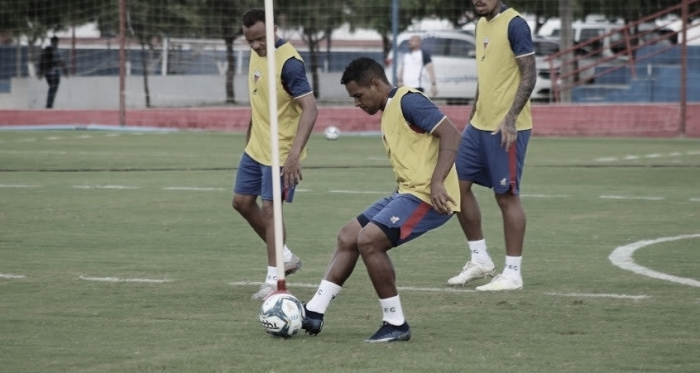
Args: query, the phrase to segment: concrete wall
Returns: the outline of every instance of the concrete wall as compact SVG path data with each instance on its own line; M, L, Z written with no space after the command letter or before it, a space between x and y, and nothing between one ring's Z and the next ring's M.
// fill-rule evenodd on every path
M225 77L218 75L156 76L148 76L148 85L152 107L193 107L223 105L225 101ZM63 77L54 103L54 109L77 109L81 110L106 109L119 109L119 81L116 77ZM0 94L0 110L16 109L14 110L40 109L45 107L48 88L46 81L35 78L12 78L11 83L11 93ZM340 82L341 73L320 73L319 78L319 100L329 102L352 103ZM146 108L143 76L129 76L126 80L126 108ZM249 102L246 76L238 75L234 77L234 86L237 103L245 104Z

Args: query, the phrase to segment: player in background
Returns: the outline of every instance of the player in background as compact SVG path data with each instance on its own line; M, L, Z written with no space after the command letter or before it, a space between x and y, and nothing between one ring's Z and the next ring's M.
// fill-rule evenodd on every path
M418 35L413 35L408 39L409 51L404 55L398 73L398 87L406 86L415 88L424 93L426 89L422 86L423 72L427 72L430 82L430 93L431 97L435 97L438 93L437 89L436 80L435 68L430 54L422 48L422 38Z
M456 162L460 183L461 199L461 210L458 214L458 219L468 242L471 258L463 268L460 274L448 280L448 285L463 285L472 280L495 275L495 266L488 253L482 230L480 209L471 188L474 183L493 189L497 203L502 214L506 252L505 269L489 283L475 288L480 291L518 290L523 287L521 265L526 223L526 216L519 197L520 184L532 123L529 97L535 85L536 75L534 50L530 29L525 20L514 10L499 0L471 0L477 14L481 17L476 26L476 44L478 87L468 124L463 133L458 156Z
M317 118L317 104L307 77L303 60L291 44L277 36L277 26L274 27L275 41L276 76L270 77L267 73L265 14L264 9L254 8L245 13L242 18L244 36L252 51L249 66L248 81L251 106L251 120L247 133L246 146L237 171L232 202L233 208L241 214L267 246L267 275L259 291L253 295L254 299L264 298L276 289L277 279L274 228L272 177L281 177L284 201L291 202L295 186L302 180L302 161L306 155L305 147ZM278 116L279 160L282 170L272 170L270 141L269 94L276 94L278 103L277 118ZM302 261L285 245L283 251L286 275L292 274L301 268ZM268 92L268 79L276 79L276 92ZM257 202L258 196L262 201L262 207ZM284 235L286 243L286 229Z
M454 161L459 143L459 131L447 117L424 95L415 89L407 87L395 88L388 81L381 64L372 59L364 57L352 61L345 69L341 81L357 107L371 115L381 111L381 124L382 140L394 172L397 184L395 192L375 202L341 228L337 238L336 248L325 275L315 295L306 305L306 317L301 326L312 335L319 334L323 325L323 317L330 302L338 293L353 271L359 256L363 261L379 300L383 315L383 325L366 342L408 341L412 332L405 318L396 285L394 268L387 252L394 247L399 246L443 225L459 207L459 190Z

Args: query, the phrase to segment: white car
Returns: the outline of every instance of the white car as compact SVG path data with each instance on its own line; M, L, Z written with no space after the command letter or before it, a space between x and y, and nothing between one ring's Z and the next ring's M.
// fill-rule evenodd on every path
M554 95L551 78L552 67L557 71L560 63L558 60L553 61L553 67L549 62L544 59L550 55L559 52L559 44L555 41L544 38L537 37L533 37L533 43L535 51L535 56L537 72L537 78L535 86L531 95L531 100L541 102L550 102L554 100Z
M414 35L420 35L422 39L422 48L430 54L435 69L438 94L433 98L446 100L448 104L467 103L475 97L477 83L475 51L475 40L470 31L438 31L404 32L397 36L397 60L401 62L404 54L408 52L408 39ZM390 51L386 64L386 73L392 85L394 81L393 51ZM430 87L428 74L423 74L423 87ZM397 64L396 73L400 70Z

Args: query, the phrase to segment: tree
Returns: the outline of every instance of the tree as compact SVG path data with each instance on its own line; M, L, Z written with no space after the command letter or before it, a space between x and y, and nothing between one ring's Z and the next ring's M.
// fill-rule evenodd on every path
M199 7L198 11L203 21L200 29L203 37L218 38L223 39L226 47L226 56L227 66L225 78L226 103L235 103L235 96L234 81L236 64L235 64L233 44L236 38L242 34L241 22L241 16L249 9L259 5L257 1L245 0L232 1L230 0L203 0L203 2Z
M189 36L196 31L199 21L194 0L129 0L127 4L127 25L130 35L136 38L141 47L145 100L146 107L151 107L148 81L149 63L150 59L148 51L153 52L156 43L160 43L165 36Z
M319 60L320 44L324 40L329 44L332 30L338 27L344 22L347 0L329 0L325 1L309 0L290 1L282 0L275 2L275 17L280 27L299 29L302 37L309 49L309 65L312 76L312 85L314 96L318 98L320 91L320 86L318 73L320 68Z

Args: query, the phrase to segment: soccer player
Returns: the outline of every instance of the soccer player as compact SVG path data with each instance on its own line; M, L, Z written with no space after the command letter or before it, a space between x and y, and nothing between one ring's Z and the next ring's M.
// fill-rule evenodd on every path
M272 177L280 177L283 188L283 200L291 203L294 189L302 179L301 162L306 156L305 147L317 117L317 104L307 77L303 60L291 44L276 35L277 27L274 27L276 69L275 76L267 76L267 60L265 14L264 9L254 8L245 13L242 18L244 36L251 48L248 78L251 109L251 119L247 133L246 147L240 161L236 177L232 202L233 208L241 214L267 246L267 276L259 291L252 295L254 299L264 298L276 289L277 279L275 246ZM272 170L270 138L269 98L270 93L276 95L278 103L277 115L278 119L279 159L281 170ZM283 251L286 275L292 274L301 268L301 260L285 245ZM275 79L277 89L273 92L268 92L268 79ZM263 202L261 207L256 200L259 196Z
M382 140L396 177L397 187L393 193L375 202L341 228L337 238L337 244L326 274L313 298L306 305L306 316L302 325L308 334L316 335L322 330L323 316L330 302L340 291L342 286L352 273L358 259L361 256L378 297L383 314L383 325L365 342L387 342L409 340L411 333L403 312L395 281L395 272L387 252L394 247L399 246L443 225L459 207L459 188L454 161L459 143L459 130L427 97L415 89L406 87L396 88L390 85L381 65L373 59L363 57L352 61L344 71L341 81L356 106L371 115L381 111L381 124Z
M493 189L497 203L502 213L506 250L505 266L501 275L496 275L490 283L477 287L478 291L497 291L522 289L523 285L521 266L526 219L519 195L520 182L532 126L532 120L529 98L536 82L536 74L534 50L530 29L525 20L514 10L499 0L471 0L477 14L481 16L476 28L477 75L478 79L477 93L470 115L468 124L463 133L456 164L460 182L461 210L457 215L463 231L467 239L471 257L458 275L448 280L449 285L463 285L472 280L495 275L495 266L488 253L482 230L480 209L471 188L474 183Z

